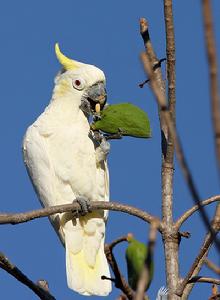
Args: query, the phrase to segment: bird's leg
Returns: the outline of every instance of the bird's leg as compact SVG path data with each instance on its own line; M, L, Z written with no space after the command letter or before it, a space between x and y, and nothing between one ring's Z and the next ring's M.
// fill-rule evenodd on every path
M101 133L101 136L99 136L99 140L98 142L99 146L97 147L96 148L96 160L97 166L101 163L106 160L106 158L110 151L110 143L106 141L105 137Z
M87 197L83 196L77 196L75 200L80 206L81 209L80 214L82 216L83 216L89 213L90 211L91 213L90 205L90 201Z
M109 154L110 150L110 143L108 142L107 141L105 137L106 136L103 136L100 144L100 148L105 156L107 156Z
M90 130L90 135L94 141L98 144L99 144L101 143L103 138L103 134L99 131L97 130Z

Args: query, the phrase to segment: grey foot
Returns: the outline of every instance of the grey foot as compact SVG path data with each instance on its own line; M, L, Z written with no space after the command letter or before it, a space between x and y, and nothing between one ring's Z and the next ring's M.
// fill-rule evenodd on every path
M100 144L103 138L103 134L98 131L96 131L90 130L90 135L93 139L93 141L94 139L96 143Z
M100 147L104 155L107 155L110 151L110 143L106 141L106 140L103 136L101 143L100 142Z
M80 205L81 211L80 215L81 214L83 216L89 213L90 211L91 213L90 207L89 209L90 205L90 200L87 198L83 196L79 196L77 197L76 198L76 202Z

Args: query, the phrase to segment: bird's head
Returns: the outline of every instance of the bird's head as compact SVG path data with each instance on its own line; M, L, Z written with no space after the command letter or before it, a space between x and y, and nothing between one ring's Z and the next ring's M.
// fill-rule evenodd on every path
M66 57L60 50L58 43L56 43L55 48L56 55L59 61L62 66L62 71L58 75L55 80L55 97L58 98L67 97L73 101L73 105L78 107L87 115L97 113L102 110L106 102L107 97L106 93L105 84L105 76L103 72L98 68L92 65L85 64Z

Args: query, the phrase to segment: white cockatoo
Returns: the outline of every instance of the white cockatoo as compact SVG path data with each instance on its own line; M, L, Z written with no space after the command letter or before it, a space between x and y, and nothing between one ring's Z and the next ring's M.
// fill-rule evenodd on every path
M90 114L97 114L104 107L106 100L105 77L103 72L95 66L78 62L67 57L61 52L57 43L55 49L56 55L63 68L55 78L55 85L50 103L45 110L32 125L28 128L24 138L23 147L24 160L30 177L39 198L43 206L51 206L72 203L75 198L86 211L88 201L109 201L109 181L106 157L109 151L109 145L104 138L98 141L90 130L89 118ZM50 217L51 222L64 245L66 249L66 270L68 287L84 295L92 295L107 296L111 290L111 284L109 280L102 280L101 275L110 276L109 269L104 252L105 224L108 214L104 211L95 211L81 216L76 216L71 213L57 214Z

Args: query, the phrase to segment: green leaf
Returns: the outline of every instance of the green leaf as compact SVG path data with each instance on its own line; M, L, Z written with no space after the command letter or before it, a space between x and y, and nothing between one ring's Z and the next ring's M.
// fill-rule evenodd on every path
M100 130L107 133L112 134L116 134L120 132L122 135L143 138L147 138L151 137L151 133L150 124L147 114L143 110L136 106L130 103L119 103L121 104L110 105L100 113L101 119L90 125L93 130Z
M133 290L137 289L138 282L142 273L142 271L145 265L146 260L150 258L149 271L149 276L145 289L147 290L149 287L151 283L153 276L154 270L154 266L153 257L150 257L146 245L133 238L128 239L129 244L126 250L127 274L128 272L128 281Z

